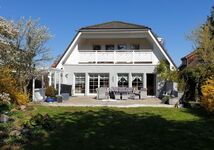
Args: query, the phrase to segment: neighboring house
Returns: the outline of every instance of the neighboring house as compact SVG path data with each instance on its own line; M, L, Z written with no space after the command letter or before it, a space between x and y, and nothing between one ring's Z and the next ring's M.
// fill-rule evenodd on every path
M198 64L197 50L195 50L193 51L182 58L181 59L182 63L179 67L180 71L181 70L187 67L195 65L197 62Z
M147 96L158 96L163 85L163 83L157 79L156 66L159 64L160 60L165 60L169 63L171 68L177 68L163 46L163 42L161 38L157 38L150 28L145 26L116 21L109 22L86 27L80 29L58 62L52 66L56 69L52 69L61 71L60 78L60 83L72 85L72 95L76 96L81 95L95 95L97 87L132 87L138 89L147 88ZM53 74L50 80L56 80L56 76L54 79Z

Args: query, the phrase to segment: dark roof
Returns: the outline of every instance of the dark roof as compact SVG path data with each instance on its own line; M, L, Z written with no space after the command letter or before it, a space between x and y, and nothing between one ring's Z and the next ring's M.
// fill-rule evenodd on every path
M197 53L197 49L191 52L185 56L181 58L182 59L180 60L185 59L191 56L196 54Z
M93 29L91 30L98 29L150 29L150 28L143 25L140 25L129 23L118 21L110 21L112 22L108 22L94 25L81 28L80 30L89 30Z

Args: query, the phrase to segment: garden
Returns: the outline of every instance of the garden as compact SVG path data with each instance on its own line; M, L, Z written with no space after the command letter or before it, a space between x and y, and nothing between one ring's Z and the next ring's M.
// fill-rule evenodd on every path
M188 107L191 101L201 104L197 109L193 108L151 108L147 107L139 108L120 108L98 107L54 107L42 106L31 102L32 93L30 87L33 79L45 71L44 67L51 59L46 43L52 37L48 30L48 28L39 24L39 20L21 18L19 21L9 20L0 17L0 149L6 150L11 149L87 149L115 149L119 150L138 149L158 149L171 150L184 149L199 150L203 149L210 150L214 149L214 119L213 115L214 111L214 29L214 8L212 8L211 14L203 25L193 31L189 37L196 45L197 63L183 69L170 68L169 64L161 60L157 70L159 78L165 81L173 82L175 81L179 83L179 89L184 93L180 103ZM55 89L49 86L46 92L47 101L54 101L55 98L61 103L61 97L57 97ZM171 97L167 96L166 101Z
M10 113L12 120L5 124L0 124L1 132L1 143L2 149L88 149L116 149L120 150L133 149L160 149L167 149L171 150L184 149L204 149L211 150L214 146L214 132L213 128L214 124L214 119L212 116L208 116L204 110L169 108L115 108L97 107L93 108L87 107L49 107L37 105L28 105L24 110L14 110ZM8 131L8 134L3 132Z

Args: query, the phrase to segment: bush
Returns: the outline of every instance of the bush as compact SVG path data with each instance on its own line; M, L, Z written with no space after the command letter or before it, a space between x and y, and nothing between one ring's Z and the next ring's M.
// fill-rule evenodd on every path
M5 111L9 111L11 107L10 108L11 104L11 99L9 94L4 92L2 93L0 93L0 113L4 112Z
M4 93L0 93L0 105L5 104L10 104L11 98L10 99L10 94L3 92Z
M56 97L57 92L53 86L49 86L46 88L45 95L48 97Z
M16 81L12 76L12 70L7 67L1 67L0 70L0 93L4 93L3 92L11 94L9 93L12 93L14 91L16 91Z
M16 101L17 104L20 105L26 105L29 101L29 96L23 92L15 92L14 94Z
M34 127L41 127L47 130L53 130L51 129L55 128L56 124L54 120L47 114L44 115L38 114L34 116L29 120L30 125Z
M29 98L28 95L24 94L22 91L17 89L17 85L16 81L13 77L12 74L12 70L8 67L1 67L0 70L0 93L5 93L9 94L7 96L11 99L10 102L16 104L20 105L24 105L28 103L29 102Z
M210 79L209 79L204 83L206 84L202 86L202 96L201 101L202 99L202 104L208 112L214 113L214 77Z

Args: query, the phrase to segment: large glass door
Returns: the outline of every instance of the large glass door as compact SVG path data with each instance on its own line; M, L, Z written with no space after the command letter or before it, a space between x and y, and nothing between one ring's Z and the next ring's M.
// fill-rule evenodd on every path
M100 87L109 87L109 74L101 74L100 73L99 78Z
M106 73L100 74L96 74L92 73L90 74L89 75L89 93L92 94L98 92L95 90L99 87L109 87L109 74L104 74Z
M90 74L89 77L89 93L96 93L96 89L98 88L98 74Z
M147 95L149 95L154 96L156 93L156 75L154 74L147 74Z
M84 94L85 92L85 74L75 74L75 93L79 93Z

